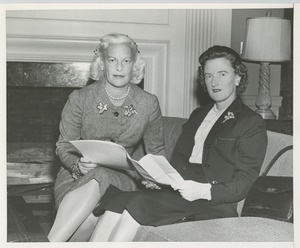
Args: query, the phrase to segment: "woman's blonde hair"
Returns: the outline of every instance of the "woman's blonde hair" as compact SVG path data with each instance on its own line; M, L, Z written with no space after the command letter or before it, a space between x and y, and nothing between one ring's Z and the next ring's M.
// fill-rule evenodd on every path
M105 56L106 51L110 45L124 45L128 46L131 50L134 62L134 66L130 82L136 84L140 83L144 76L145 66L145 62L142 57L139 51L138 52L138 47L134 40L127 35L122 34L118 33L112 33L104 36L100 39L100 43L94 51L95 55L90 67L90 78L94 80L99 80L103 75L103 70L102 70L104 62Z

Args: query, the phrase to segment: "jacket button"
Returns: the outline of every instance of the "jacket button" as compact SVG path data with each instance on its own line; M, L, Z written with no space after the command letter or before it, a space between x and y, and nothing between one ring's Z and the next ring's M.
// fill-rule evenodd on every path
M119 113L118 112L114 112L114 116L117 117L119 116Z
M214 180L210 183L214 185L218 183L216 180Z
M206 164L203 165L206 167L210 167L210 165L206 163Z
M206 148L209 149L210 148L210 144L206 144Z

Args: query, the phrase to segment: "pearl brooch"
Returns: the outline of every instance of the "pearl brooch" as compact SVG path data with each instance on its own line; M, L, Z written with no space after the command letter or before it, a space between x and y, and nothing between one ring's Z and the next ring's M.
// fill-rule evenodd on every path
M99 114L102 114L103 112L108 110L108 104L104 103L101 103L101 101L97 107L99 110Z
M134 114L137 114L137 112L134 108L132 104L128 106L127 104L125 107L125 109L124 116L128 116L129 117Z

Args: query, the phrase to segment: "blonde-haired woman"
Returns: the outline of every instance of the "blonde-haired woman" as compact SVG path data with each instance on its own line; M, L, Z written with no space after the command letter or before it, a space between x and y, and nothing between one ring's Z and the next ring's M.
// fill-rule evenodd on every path
M62 113L60 125L60 135L57 145L57 154L62 163L54 188L55 200L58 209L55 221L48 236L49 241L87 241L98 219L91 213L110 184L125 191L135 191L138 186L138 177L125 172L106 168L100 165L89 163L69 141L83 139L108 140L119 144L126 148L128 153L132 154L137 145L143 141L147 153L165 155L163 135L162 117L157 97L141 89L136 85L143 79L145 63L140 54L137 45L128 35L113 33L101 37L99 46L95 49L95 57L91 65L90 77L97 82L71 93Z

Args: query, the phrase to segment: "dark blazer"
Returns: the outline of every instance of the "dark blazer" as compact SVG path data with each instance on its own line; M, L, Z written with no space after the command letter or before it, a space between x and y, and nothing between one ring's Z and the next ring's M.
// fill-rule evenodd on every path
M212 198L211 203L212 205L238 202L245 197L252 184L258 177L265 155L267 144L267 137L265 123L261 117L241 102L241 100L238 96L231 105L227 108L214 125L210 131L205 141L203 151L202 165L206 180L202 182L212 184L211 193ZM194 144L194 138L197 130L207 114L213 106L213 103L204 108L199 108L193 111L188 121L183 127L182 133L175 147L171 160L171 164L183 175L189 165L189 159L191 155ZM227 119L225 118L232 113L234 118Z

